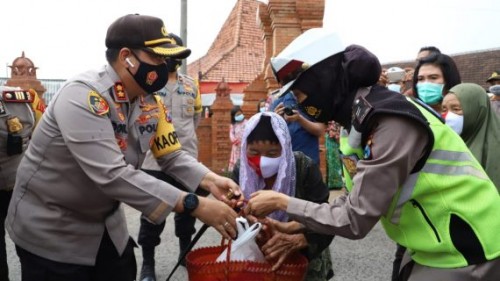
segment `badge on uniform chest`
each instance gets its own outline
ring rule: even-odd
[[[13,116],[7,120],[7,128],[9,133],[14,134],[20,132],[23,128],[23,126],[19,118],[15,116]]]

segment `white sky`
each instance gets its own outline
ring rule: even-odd
[[[180,0],[89,0],[85,1],[69,0],[5,0],[2,4],[2,10],[0,16],[1,39],[0,50],[0,62],[4,67],[0,71],[0,77],[10,76],[10,70],[7,66],[24,51],[26,56],[32,60],[38,68],[36,77],[50,79],[65,79],[85,70],[98,68],[106,63],[104,55],[105,49],[104,41],[107,28],[116,18],[129,13],[138,13],[156,16],[163,19],[169,32],[180,33]],[[345,44],[353,43],[363,45],[376,54],[382,63],[413,59],[421,46],[436,45],[443,53],[452,54],[500,47],[500,0],[490,0],[326,0],[324,26],[337,31]],[[195,60],[205,54],[235,4],[237,0],[188,0],[188,36],[187,45],[193,51],[187,62]]]

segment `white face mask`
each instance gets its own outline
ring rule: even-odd
[[[401,85],[397,84],[389,84],[388,87],[389,90],[394,91],[400,93],[401,89]]]
[[[260,110],[258,111],[262,112],[266,112],[266,107],[260,107]]]
[[[260,163],[260,167],[263,178],[269,178],[277,174],[280,166],[281,161],[281,157],[273,158],[262,156],[261,155]]]
[[[456,114],[452,112],[447,112],[445,119],[447,125],[449,126],[459,135],[461,134],[463,129],[464,117],[461,115]]]

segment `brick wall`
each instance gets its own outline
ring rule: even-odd
[[[256,109],[256,104],[259,99],[267,97],[267,95],[278,88],[279,86],[275,79],[269,64],[270,58],[277,55],[294,39],[302,33],[309,29],[323,26],[323,19],[325,4],[325,0],[269,0],[267,5],[263,3],[259,3],[259,11],[258,18],[263,34],[265,53],[262,72],[256,78],[245,91],[244,108],[251,112]],[[325,176],[326,166],[324,140],[324,136],[320,140],[320,169]]]
[[[211,166],[212,141],[211,128],[211,119],[206,117],[205,119],[203,115],[196,132],[198,139],[198,160],[206,166]]]
[[[257,74],[254,80],[242,91],[245,95],[242,109],[247,118],[255,113],[258,100],[265,97],[279,86],[276,81],[269,66],[270,58],[278,54],[295,38],[306,30],[323,25],[323,17],[325,4],[323,0],[269,0],[267,5],[259,2],[258,19],[263,34],[262,39],[264,43],[264,57],[261,73]],[[230,111],[232,107],[222,94],[221,100],[218,93],[216,101],[212,107],[213,117],[202,122],[197,131],[200,142],[199,155],[199,160],[215,172],[219,173],[226,167],[229,159],[231,147],[229,137]],[[321,172],[325,175],[325,159],[324,136],[320,139],[321,161]]]

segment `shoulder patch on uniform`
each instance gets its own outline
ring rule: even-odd
[[[8,103],[12,102],[25,103],[32,103],[34,100],[34,95],[35,94],[30,91],[20,90],[17,90],[13,91],[3,91],[2,93],[2,97],[3,101]]]
[[[353,178],[357,171],[357,164],[359,160],[359,158],[354,154],[350,155],[340,155],[340,158],[345,168],[351,179],[353,179]]]
[[[371,104],[363,97],[359,97],[361,98],[356,99],[353,109],[354,116],[355,120],[358,124],[362,124],[367,115],[368,115],[373,108]]]
[[[88,96],[88,102],[90,111],[97,115],[102,116],[108,113],[109,111],[109,106],[107,102],[97,92],[93,91],[89,91]]]

